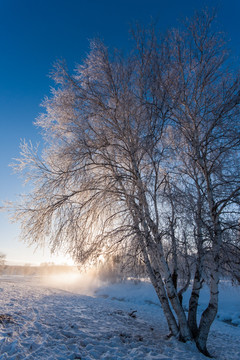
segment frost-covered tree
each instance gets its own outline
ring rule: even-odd
[[[184,160],[183,165],[183,170],[192,181],[198,193],[197,208],[196,214],[199,219],[199,236],[200,240],[198,252],[203,252],[203,222],[208,227],[209,235],[209,241],[207,255],[209,261],[210,289],[210,300],[208,306],[201,316],[199,326],[197,326],[196,313],[193,318],[191,309],[197,305],[198,291],[193,291],[190,301],[189,316],[189,325],[200,349],[206,353],[206,341],[210,326],[217,313],[218,305],[218,290],[221,249],[233,246],[237,240],[233,233],[229,237],[223,235],[231,229],[239,229],[240,179],[240,122],[239,118],[240,88],[239,76],[235,69],[230,70],[227,63],[227,52],[222,36],[212,31],[211,24],[213,17],[204,12],[188,25],[185,33],[174,31],[171,38],[172,54],[172,59],[175,69],[175,85],[171,89],[174,101],[173,114],[173,121],[175,121],[177,134],[181,142],[180,151]],[[201,280],[202,264],[197,270],[199,278],[192,288],[199,289],[199,284]],[[204,258],[202,253],[199,258]],[[203,210],[205,214],[203,219]]]
[[[183,341],[194,340],[201,352],[208,354],[206,346],[209,329],[217,313],[219,270],[222,246],[225,238],[229,247],[237,240],[228,230],[235,228],[239,210],[239,79],[224,66],[225,49],[218,34],[211,32],[211,16],[202,12],[186,25],[185,29],[172,31],[164,37],[158,37],[154,31],[145,32],[140,29],[134,33],[135,46],[129,58],[110,53],[100,41],[92,41],[90,54],[71,75],[64,63],[57,63],[52,74],[56,84],[51,97],[44,100],[45,111],[35,123],[43,130],[44,148],[42,155],[31,144],[23,143],[21,149],[21,157],[15,166],[31,184],[32,191],[14,205],[15,219],[22,224],[22,238],[30,243],[43,244],[46,240],[53,251],[62,247],[79,263],[94,262],[103,255],[118,253],[135,256],[143,262],[161,303],[171,334]],[[199,326],[196,320],[199,294],[204,273],[208,273],[211,279],[209,307],[203,312]],[[182,295],[190,282],[190,272],[193,267],[195,271],[188,320],[182,304]],[[224,231],[228,232],[228,236],[223,236]]]

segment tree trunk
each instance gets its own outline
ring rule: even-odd
[[[190,299],[189,302],[188,323],[190,329],[194,339],[196,338],[198,334],[197,315],[198,304],[200,291],[202,286],[201,283],[201,266],[199,262],[196,265],[195,275],[194,277],[193,286]]]
[[[172,278],[175,289],[177,290],[178,278],[178,269],[177,252],[177,247],[175,234],[173,220],[171,220],[170,225],[170,232],[172,244],[172,251],[173,265]]]
[[[179,325],[180,336],[180,340],[185,342],[191,340],[192,336],[188,325],[185,313],[181,304],[176,290],[173,282],[171,273],[167,263],[164,257],[162,248],[161,243],[158,243],[157,246],[158,251],[154,252],[158,255],[157,257],[160,264],[160,268],[162,269],[165,279],[165,284],[167,292],[168,297],[177,316]]]
[[[184,285],[182,287],[178,292],[178,295],[181,306],[182,306],[183,295],[187,290],[190,284],[191,278],[191,274],[190,267],[188,261],[187,244],[186,239],[186,235],[185,231],[183,231],[184,243],[185,257],[186,267],[186,271],[185,275],[186,277],[186,281]]]
[[[196,241],[197,247],[198,252],[195,273],[192,290],[191,296],[189,302],[188,323],[192,333],[193,337],[196,339],[198,335],[197,315],[198,303],[199,299],[200,291],[202,287],[202,279],[203,253],[203,245],[202,222],[202,195],[198,186],[198,199],[197,203],[196,222],[196,228],[197,234],[195,234]]]
[[[168,297],[175,312],[177,316],[180,335],[179,334],[179,339],[185,342],[191,340],[192,336],[189,328],[184,310],[180,303],[176,289],[174,285],[171,273],[165,257],[161,241],[161,237],[159,235],[159,230],[150,215],[149,205],[146,198],[146,195],[139,171],[135,161],[133,159],[133,162],[138,189],[139,208],[142,216],[140,217],[144,232],[148,236],[146,245],[147,245],[148,250],[157,263],[160,270],[159,272],[161,280],[165,277],[165,285]]]
[[[211,276],[210,285],[210,298],[208,306],[203,313],[201,317],[198,331],[198,335],[196,339],[196,343],[199,350],[205,355],[209,356],[206,346],[210,328],[217,314],[218,308],[218,297],[219,291],[218,287],[219,281],[219,272],[220,254],[220,250],[222,242],[222,232],[219,214],[217,214],[217,209],[213,194],[213,190],[210,176],[209,176],[207,171],[205,169],[205,173],[204,173],[207,186],[207,195],[208,203],[212,220],[213,228],[212,251],[211,271],[210,276]]]
[[[152,266],[150,262],[149,257],[146,250],[146,247],[144,246],[142,251],[149,276],[152,283],[159,299],[165,316],[167,321],[170,333],[176,337],[178,335],[179,331],[175,318],[170,307],[167,295],[165,289],[164,284],[162,280],[161,275],[159,271],[153,270]]]
[[[215,227],[213,243],[213,257],[211,274],[210,291],[210,300],[208,306],[201,316],[198,335],[196,341],[197,346],[200,351],[205,355],[209,356],[206,346],[210,328],[217,314],[218,308],[218,297],[219,291],[218,287],[219,283],[219,259],[220,261],[219,253],[222,240],[222,234],[219,219],[217,219],[215,223]]]

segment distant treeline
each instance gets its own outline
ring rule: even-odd
[[[25,276],[42,275],[50,275],[52,274],[74,272],[78,271],[77,267],[65,265],[60,265],[44,263],[38,266],[34,266],[29,264],[21,265],[5,265],[0,268],[0,275],[21,275]]]

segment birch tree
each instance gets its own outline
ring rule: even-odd
[[[173,30],[165,37],[158,37],[153,30],[146,32],[140,29],[134,33],[135,47],[129,57],[120,56],[117,52],[113,54],[99,41],[92,41],[89,54],[72,75],[63,62],[56,63],[52,76],[56,84],[51,96],[44,101],[45,112],[37,119],[36,125],[41,128],[45,143],[42,155],[32,144],[22,143],[21,156],[15,165],[16,171],[20,171],[33,190],[14,205],[14,217],[22,226],[22,238],[30,244],[43,244],[47,241],[53,252],[61,247],[72,256],[75,261],[82,264],[95,261],[101,256],[125,249],[130,253],[141,257],[162,306],[168,325],[170,334],[183,341],[195,341],[200,351],[208,355],[206,346],[209,330],[217,312],[220,252],[223,242],[223,233],[229,223],[227,214],[233,210],[238,214],[240,189],[239,184],[239,167],[239,124],[238,120],[239,102],[239,80],[224,69],[225,49],[218,36],[210,32],[211,18],[205,12],[189,22],[183,31]],[[210,273],[211,282],[209,307],[203,312],[199,326],[196,319],[202,273],[204,266],[203,253],[208,250],[209,263],[213,264]],[[190,265],[187,260],[183,287],[179,287],[180,258],[190,259],[190,247],[195,247],[195,272],[188,319],[182,305],[181,297],[190,281]],[[204,239],[205,234],[211,247],[206,249]],[[187,208],[187,204],[191,204],[193,211]],[[187,201],[179,205],[184,197]]]
[[[207,354],[206,343],[210,327],[217,313],[218,305],[218,290],[221,249],[224,243],[223,234],[230,228],[239,228],[240,164],[239,160],[240,140],[239,106],[240,100],[239,76],[235,69],[228,68],[226,47],[221,35],[213,32],[211,26],[214,17],[204,12],[187,24],[186,33],[174,31],[171,40],[175,70],[177,74],[175,86],[172,92],[174,102],[173,119],[176,123],[176,129],[178,136],[182,136],[183,145],[181,149],[184,160],[184,170],[194,184],[198,193],[197,207],[198,241],[199,264],[196,270],[192,296],[190,300],[189,323],[190,328],[200,350]],[[203,218],[202,214],[204,206],[207,214],[210,242],[210,248],[208,254],[211,263],[210,276],[210,298],[209,305],[203,313],[198,328],[196,324],[196,311],[191,311],[197,304],[198,293],[195,289],[199,289],[202,265],[202,222]]]

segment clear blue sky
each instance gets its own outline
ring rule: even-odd
[[[128,46],[130,24],[136,21],[147,25],[152,19],[157,19],[160,29],[164,30],[169,27],[176,26],[178,20],[192,15],[195,9],[200,9],[204,4],[208,6],[218,5],[218,23],[231,40],[230,45],[233,50],[234,55],[238,56],[240,52],[240,0],[207,1],[195,0],[115,0],[43,0],[39,1],[27,0],[1,0],[0,5],[0,149],[0,200],[14,200],[18,194],[24,191],[20,179],[13,175],[9,163],[18,156],[20,139],[32,140],[34,143],[42,140],[32,123],[41,111],[39,105],[53,84],[48,75],[55,60],[61,58],[66,59],[70,69],[84,57],[88,50],[89,38],[100,37],[110,47],[115,47],[126,50]],[[18,241],[19,227],[9,223],[5,214],[0,213],[0,250],[6,254],[9,261],[35,263],[49,260],[48,250],[41,250],[33,253],[33,249]]]

